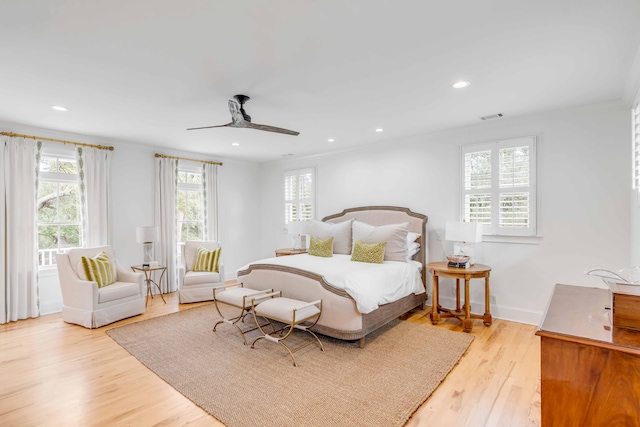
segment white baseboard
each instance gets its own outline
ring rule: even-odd
[[[55,300],[51,301],[44,301],[46,302],[41,301],[40,304],[40,314],[43,315],[58,313],[62,311],[62,307],[63,303],[62,300]]]
[[[543,312],[538,312],[516,308],[492,304],[491,307],[491,313],[493,318],[501,319],[505,320],[534,325],[539,325],[543,316]],[[471,313],[481,314],[484,313],[484,302],[471,301]],[[456,302],[454,298],[451,298],[440,296],[440,304],[445,307],[455,307]]]

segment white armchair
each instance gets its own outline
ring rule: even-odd
[[[62,315],[65,322],[77,324],[89,328],[97,328],[119,320],[141,314],[145,312],[145,298],[146,288],[143,283],[144,275],[126,270],[118,263],[111,245],[91,248],[71,249],[67,254],[56,254],[57,265],[63,301]],[[94,257],[104,250],[115,267],[116,275],[116,282],[99,288],[97,283],[80,279],[85,276],[80,274],[78,268],[82,256]]]
[[[196,260],[198,248],[202,247],[207,250],[212,250],[216,249],[220,246],[219,242],[213,241],[186,241],[183,249],[184,273],[181,279],[179,294],[179,301],[181,304],[213,300],[213,288],[220,286],[224,284],[224,265],[220,260],[218,270],[218,272],[204,272],[192,271]]]

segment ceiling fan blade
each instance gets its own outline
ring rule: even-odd
[[[251,118],[244,109],[244,103],[250,99],[247,95],[235,95],[234,98],[228,101],[228,107],[232,118],[232,122],[222,125],[210,126],[186,129],[189,130],[193,130],[223,127],[248,128],[259,130],[296,136],[299,135],[299,132],[277,127],[252,123]]]
[[[272,126],[257,124],[249,122],[245,122],[245,124],[243,127],[259,130],[272,132],[296,136],[299,135],[299,132],[286,129]]]
[[[202,127],[193,128],[189,128],[186,130],[192,130],[207,129],[211,128],[226,127],[231,126],[233,125],[233,121],[229,123],[223,125],[219,125]]]

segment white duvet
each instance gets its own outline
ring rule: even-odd
[[[331,257],[321,257],[302,254],[265,259],[254,261],[239,269],[244,271],[252,264],[273,264],[301,269],[321,275],[327,282],[336,287],[345,290],[355,301],[360,312],[365,314],[373,311],[383,304],[393,302],[412,293],[416,294],[425,293],[425,288],[421,280],[420,263],[413,261],[408,262],[386,261],[382,264],[376,264],[351,261],[349,255],[341,255],[335,254]]]

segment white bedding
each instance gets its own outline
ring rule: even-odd
[[[426,292],[421,280],[420,263],[414,261],[408,262],[386,261],[382,264],[376,264],[351,261],[349,255],[343,255],[335,254],[331,257],[320,257],[301,254],[299,255],[285,256],[254,261],[239,269],[238,271],[245,270],[252,264],[272,264],[296,268],[319,274],[330,284],[345,291],[355,300],[358,310],[364,314],[374,311],[380,305],[393,302],[412,293],[418,294]]]

